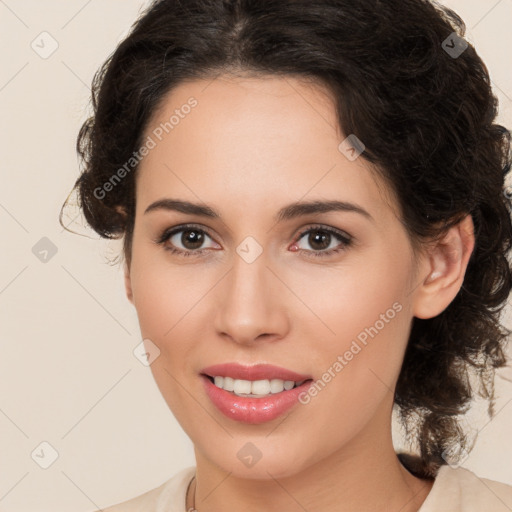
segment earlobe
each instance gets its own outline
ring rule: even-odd
[[[474,227],[471,215],[467,215],[463,220],[449,230],[431,249],[425,257],[424,273],[426,272],[421,285],[417,288],[414,299],[413,314],[418,318],[426,319],[435,317],[444,311],[457,295],[462,285],[469,260],[475,244]]]
[[[133,295],[131,285],[131,279],[129,267],[127,263],[125,261],[124,268],[124,279],[126,295],[129,301],[133,304]]]

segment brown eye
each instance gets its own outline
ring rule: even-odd
[[[180,242],[181,242],[185,249],[192,250],[200,248],[203,243],[205,238],[204,233],[199,230],[193,229],[181,230],[181,237],[179,237]]]
[[[300,250],[304,251],[312,256],[325,257],[330,255],[347,249],[352,243],[352,237],[349,235],[340,231],[320,226],[321,227],[314,227],[302,232],[294,245]],[[300,245],[304,238],[311,249],[305,248]]]
[[[165,231],[156,242],[163,245],[165,249],[177,254],[184,255],[199,255],[210,248],[217,249],[220,247],[205,230],[195,226],[180,226]],[[209,238],[211,242],[210,246],[203,247]]]
[[[331,234],[320,230],[310,231],[308,238],[308,242],[312,248],[319,250],[323,250],[327,249],[330,243],[332,236]]]

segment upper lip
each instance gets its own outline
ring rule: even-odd
[[[265,380],[280,379],[286,381],[293,381],[298,382],[310,379],[311,377],[307,375],[303,375],[284,368],[268,364],[242,365],[238,363],[230,362],[209,366],[203,369],[201,373],[212,377],[219,376],[230,377],[235,379],[250,380]]]

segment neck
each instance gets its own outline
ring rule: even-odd
[[[187,510],[194,508],[199,512],[218,512],[237,509],[252,512],[264,510],[271,512],[286,510],[290,512],[302,512],[309,509],[318,512],[339,512],[397,510],[401,512],[417,512],[430,491],[434,480],[423,480],[415,477],[402,466],[395,453],[390,428],[386,431],[371,429],[367,432],[363,432],[346,446],[317,463],[289,476],[274,478],[268,471],[269,479],[254,479],[239,477],[230,471],[226,471],[211,462],[196,448],[196,477],[191,487],[190,499],[187,503]]]

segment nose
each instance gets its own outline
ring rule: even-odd
[[[218,334],[238,344],[249,345],[263,341],[276,341],[285,337],[289,327],[289,321],[286,304],[287,298],[287,291],[285,286],[276,276],[276,270],[270,268],[264,251],[255,261],[249,263],[235,254],[233,266],[219,285],[216,296],[218,300],[215,318],[215,327]]]

